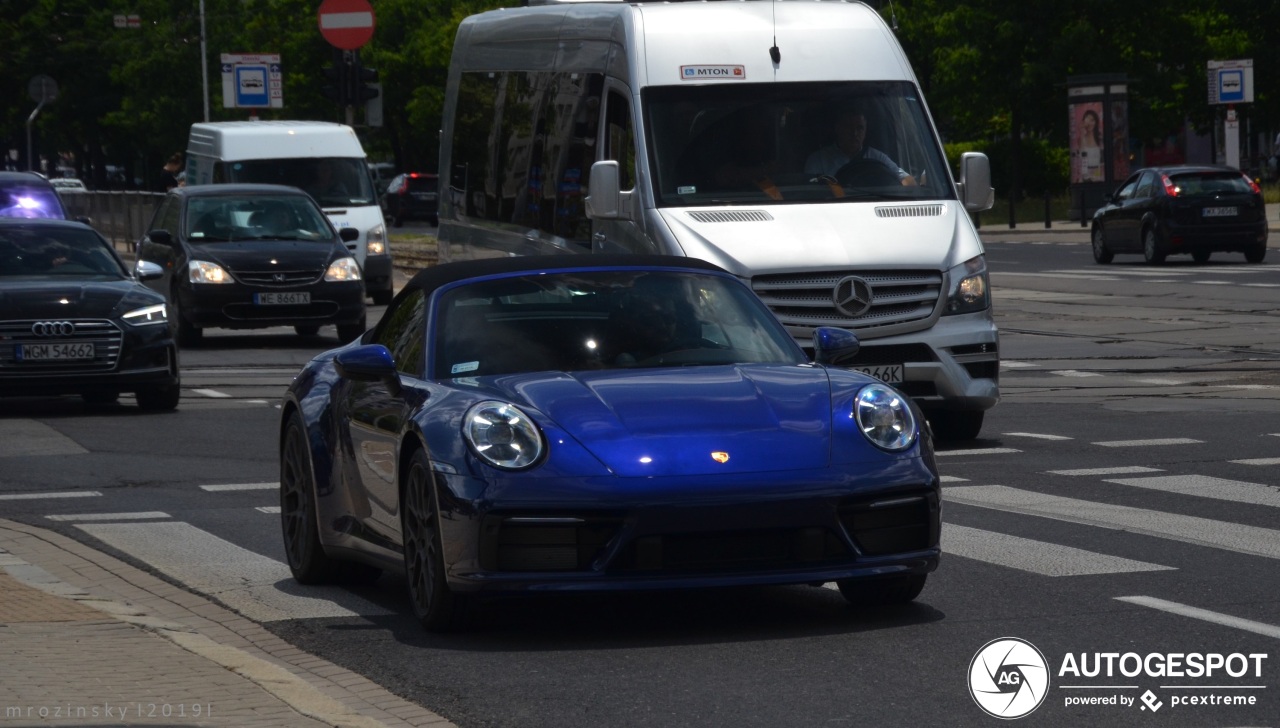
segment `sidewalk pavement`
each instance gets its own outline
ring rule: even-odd
[[[211,601],[50,530],[0,519],[0,727],[137,725],[319,728],[324,725],[363,728],[425,726],[444,728],[453,725],[440,716],[396,696],[363,677],[291,646],[259,625]]]
[[[1082,227],[1079,220],[1052,220],[1047,228],[1042,221],[1031,223],[1018,223],[1016,227],[1010,228],[1007,220],[998,220],[989,212],[980,214],[978,231],[982,241],[1025,240],[1041,236],[1054,241],[1086,243],[1090,242],[1090,228],[1088,223]],[[1266,204],[1266,217],[1269,233],[1268,247],[1280,247],[1280,203]]]

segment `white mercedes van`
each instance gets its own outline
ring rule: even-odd
[[[346,244],[362,268],[367,293],[376,304],[388,304],[393,296],[392,262],[386,236],[386,227],[361,143],[351,127],[337,123],[313,121],[249,121],[197,123],[190,128],[186,165],[186,185],[240,182],[282,184],[301,188],[312,194],[336,228],[355,228],[360,236]]]
[[[854,367],[892,383],[922,405],[940,439],[974,439],[980,432],[985,411],[997,404],[999,353],[983,247],[968,213],[991,207],[990,166],[984,154],[965,154],[954,180],[912,67],[883,18],[863,3],[838,0],[747,0],[743,2],[650,2],[530,0],[530,6],[489,11],[465,19],[457,34],[447,81],[440,160],[449,187],[441,199],[439,234],[441,260],[546,253],[663,253],[708,259],[748,281],[801,345],[811,349],[814,328],[833,325],[855,331],[863,345]]]

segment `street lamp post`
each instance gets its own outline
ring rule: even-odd
[[[207,57],[205,13],[205,5],[204,0],[199,0],[200,28],[200,44],[202,79],[203,105],[203,118],[206,123],[210,120]]]

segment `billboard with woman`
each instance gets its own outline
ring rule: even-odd
[[[1071,182],[1075,184],[1079,183],[1100,182],[1105,181],[1103,129],[1102,119],[1103,105],[1101,101],[1092,101],[1069,104],[1070,125]]]

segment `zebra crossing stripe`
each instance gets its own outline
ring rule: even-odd
[[[1014,448],[977,448],[975,449],[938,451],[934,454],[939,457],[966,455],[983,455],[1002,454],[1017,453],[1022,451]]]
[[[1020,432],[1010,432],[1003,435],[1013,437],[1022,437],[1047,440],[1056,441],[1063,441],[1072,440],[1073,438],[1065,436],[1048,434]]]
[[[1118,467],[1098,468],[1058,470],[1045,471],[1050,474],[1069,476],[1091,476],[1121,474],[1130,474],[1154,472],[1162,472],[1161,469],[1142,466],[1116,466]]]
[[[948,502],[1047,518],[1097,527],[1127,531],[1150,536],[1280,560],[1280,531],[1204,518],[1056,496],[998,485],[982,486],[953,486],[943,490],[943,499]]]
[[[103,513],[54,515],[47,515],[45,519],[61,522],[122,521],[156,519],[168,519],[172,517],[164,512],[154,511],[149,512]]]
[[[1268,466],[1280,464],[1280,458],[1258,458],[1254,459],[1230,460],[1231,463],[1255,466]]]
[[[1157,439],[1112,441],[1093,442],[1094,445],[1105,447],[1128,447],[1161,446],[1189,444],[1203,444],[1203,441],[1189,438],[1161,438]]]
[[[242,491],[253,490],[267,490],[279,488],[279,483],[273,482],[266,483],[223,484],[206,485],[198,486],[203,490],[210,492]]]
[[[1135,478],[1107,479],[1105,482],[1144,488],[1171,493],[1196,496],[1242,503],[1275,507],[1280,507],[1280,492],[1265,485],[1193,474]]]
[[[942,541],[944,553],[1051,577],[1093,575],[1168,570],[1175,568],[1098,553],[1076,548],[1023,538],[1006,534],[944,523],[942,527]]]
[[[1124,597],[1115,597],[1116,600],[1180,615],[1251,632],[1275,639],[1280,639],[1280,627],[1261,622],[1245,619],[1165,600],[1147,596],[1128,596]]]
[[[250,551],[185,522],[170,521],[155,523],[86,523],[75,526],[111,547],[131,556],[198,592],[213,597],[250,619],[261,622],[308,618],[385,615],[391,612],[340,587],[304,587],[295,583],[286,564]]]
[[[0,500],[28,500],[48,498],[69,498],[100,497],[103,493],[96,491],[70,491],[68,492],[48,492],[16,493],[0,495]]]

